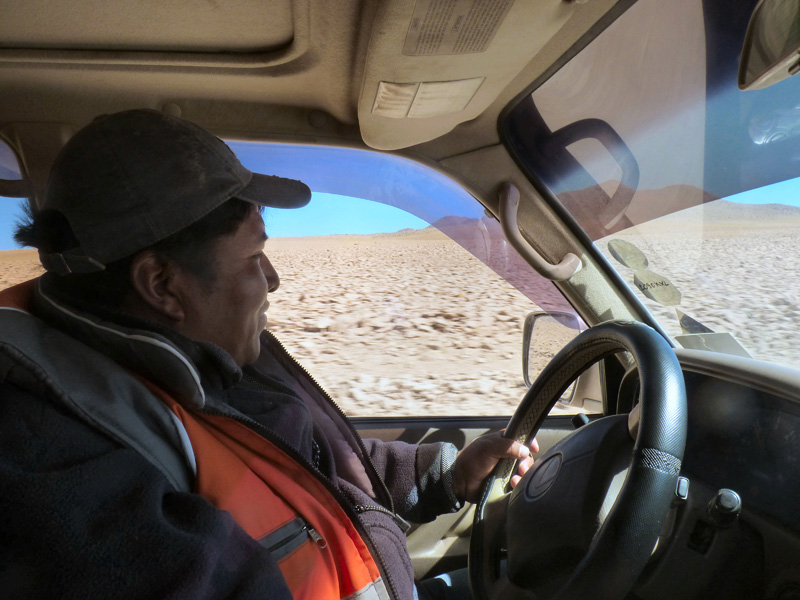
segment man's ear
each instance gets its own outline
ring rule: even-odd
[[[180,275],[179,270],[174,263],[160,256],[155,251],[145,250],[134,257],[131,264],[130,273],[131,283],[136,296],[138,312],[145,312],[144,316],[171,325],[183,322],[186,316],[179,283]]]

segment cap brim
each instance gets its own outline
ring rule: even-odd
[[[311,189],[301,181],[275,176],[253,173],[250,181],[247,186],[238,192],[235,196],[241,199],[268,207],[281,208],[299,208],[308,204],[311,198]]]

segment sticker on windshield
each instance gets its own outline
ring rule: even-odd
[[[610,254],[620,264],[633,270],[633,283],[644,296],[664,306],[677,306],[681,304],[681,292],[666,277],[648,269],[649,261],[646,255],[632,243],[618,238],[608,242],[607,247]],[[712,351],[747,357],[751,356],[744,347],[728,332],[717,333],[704,324],[676,308],[675,310],[682,334],[673,338],[684,348]]]
[[[613,258],[623,265],[634,270],[633,281],[638,290],[648,298],[664,306],[678,306],[681,302],[681,293],[666,277],[648,269],[649,262],[645,254],[633,244],[624,240],[615,239],[608,242],[607,247]]]
[[[664,306],[678,306],[681,302],[681,293],[667,278],[661,275],[647,269],[641,269],[634,272],[634,285],[647,297],[655,301]]]
[[[616,239],[608,242],[608,250],[615,259],[623,265],[634,270],[646,269],[649,265],[648,261],[645,255],[641,250],[631,243],[624,240]]]

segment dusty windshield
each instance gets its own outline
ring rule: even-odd
[[[595,40],[515,108],[505,123],[508,142],[531,174],[546,185],[678,346],[742,355],[793,366],[800,364],[800,348],[793,342],[800,328],[800,278],[796,277],[799,265],[800,185],[800,79],[790,79],[764,90],[743,92],[737,89],[737,67],[748,19],[755,3],[689,0],[666,2],[640,0]]]

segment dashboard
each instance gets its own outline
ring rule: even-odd
[[[800,600],[800,375],[795,371],[742,358],[701,352],[677,350],[686,382],[689,417],[686,448],[681,474],[689,482],[686,499],[675,498],[653,556],[629,600],[695,599],[758,600]],[[741,503],[720,519],[719,506],[737,495]],[[622,386],[621,391],[630,394],[633,386]],[[633,401],[620,398],[621,404]]]
[[[686,477],[702,482],[711,487],[732,489],[741,496],[743,507],[784,525],[800,534],[800,405],[792,401],[748,387],[688,373],[686,379],[688,391],[689,425],[683,472]]]

